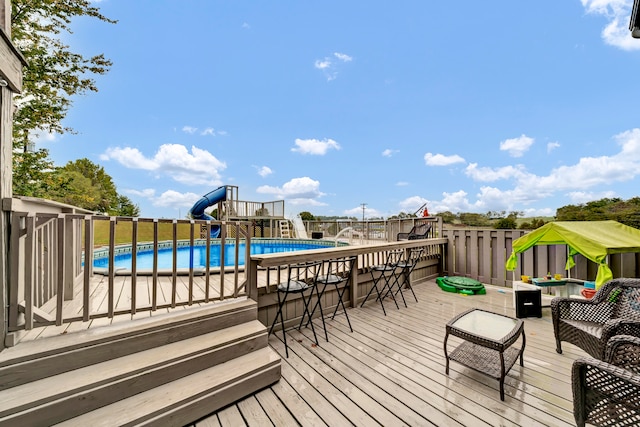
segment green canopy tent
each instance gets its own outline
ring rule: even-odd
[[[640,252],[640,230],[627,226],[616,221],[609,220],[607,221],[565,221],[551,222],[513,241],[512,247],[513,251],[506,263],[506,269],[510,271],[514,270],[517,264],[517,254],[523,252],[535,245],[557,245],[564,244],[569,246],[569,256],[567,260],[566,269],[568,270],[575,265],[574,256],[580,254],[599,265],[596,278],[596,289],[614,277],[607,263],[607,255],[617,253]]]

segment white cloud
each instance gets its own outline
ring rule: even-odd
[[[244,22],[241,27],[244,29],[249,29],[251,28],[250,24],[249,24],[246,22]]]
[[[526,136],[524,134],[517,138],[507,139],[500,143],[500,150],[507,151],[511,157],[522,157],[529,149],[534,143],[534,139]]]
[[[323,59],[325,60],[316,60],[314,64],[315,68],[322,70],[329,68],[331,65],[331,60],[328,58]]]
[[[430,211],[431,213],[435,213],[449,211],[453,213],[462,212],[471,212],[475,211],[475,206],[468,201],[467,194],[465,191],[461,190],[453,193],[444,192],[442,193],[443,197],[441,201],[433,201]]]
[[[580,158],[574,165],[564,165],[553,169],[546,175],[537,175],[528,171],[522,166],[510,166],[499,168],[478,167],[476,163],[469,164],[465,172],[470,177],[477,181],[487,182],[494,181],[511,181],[511,188],[499,188],[495,186],[483,186],[475,196],[475,201],[470,201],[467,193],[461,190],[453,193],[443,193],[443,200],[430,203],[430,211],[437,212],[448,210],[452,212],[486,212],[490,210],[516,210],[515,206],[530,205],[550,197],[557,197],[569,203],[581,203],[606,197],[617,197],[614,191],[601,189],[609,188],[617,182],[630,181],[640,174],[640,127],[617,134],[613,138],[620,147],[619,152],[610,156],[586,157]],[[526,214],[550,216],[556,213],[547,208],[528,208]]]
[[[126,194],[132,195],[132,196],[144,198],[148,199],[152,199],[155,195],[155,189],[152,189],[148,188],[150,189],[137,190],[133,189],[125,189],[122,191]]]
[[[190,208],[203,196],[190,192],[186,193],[182,193],[172,190],[168,190],[164,192],[153,201],[153,206],[160,207],[167,207],[172,208],[181,207]]]
[[[34,140],[35,144],[48,143],[53,142],[57,140],[59,134],[54,132],[49,132],[45,130],[38,130],[31,134],[30,140]]]
[[[549,142],[547,145],[547,153],[550,153],[561,146],[558,142]]]
[[[215,132],[214,128],[209,127],[205,129],[200,133],[200,135],[205,136],[209,135],[211,136],[215,136]]]
[[[392,157],[393,155],[394,154],[399,152],[399,150],[390,149],[386,149],[382,152],[382,156],[387,157]]]
[[[344,62],[348,62],[352,61],[353,58],[350,56],[349,55],[337,52],[334,52],[334,56],[338,59]]]
[[[608,22],[602,31],[601,36],[606,44],[625,50],[635,50],[640,49],[640,40],[633,38],[628,28],[633,0],[580,0],[587,13],[595,14],[604,16]]]
[[[335,141],[331,139],[325,139],[321,141],[314,139],[308,139],[304,140],[300,139],[296,139],[295,142],[296,147],[291,149],[291,151],[296,152],[303,154],[320,155],[324,155],[330,149],[340,150],[341,148],[339,144]]]
[[[182,131],[189,134],[193,134],[197,132],[197,128],[196,127],[188,126],[183,126]]]
[[[444,156],[446,155],[438,154],[426,153],[424,156],[425,163],[429,166],[447,166],[453,164],[460,163],[464,163],[465,159],[458,155]]]
[[[429,202],[428,200],[419,196],[413,196],[403,200],[399,204],[400,210],[409,213],[413,213],[422,207],[424,204]]]
[[[465,170],[465,174],[470,177],[475,181],[488,182],[513,178],[520,178],[524,176],[523,166],[507,166],[498,168],[478,167],[477,163],[470,163]]]
[[[315,206],[324,205],[316,199],[326,195],[319,190],[320,185],[319,181],[314,180],[308,177],[302,177],[298,178],[294,178],[287,182],[281,187],[267,186],[261,186],[256,189],[256,193],[267,194],[271,194],[280,199],[285,199],[289,202],[295,204],[315,204]]]
[[[226,168],[226,164],[219,160],[208,151],[192,146],[190,154],[185,146],[178,144],[162,144],[152,158],[145,157],[137,148],[127,147],[110,148],[101,156],[101,160],[115,160],[127,168],[154,171],[158,177],[166,175],[175,180],[184,184],[197,185],[221,185],[221,172]]]
[[[395,185],[400,187],[404,186],[408,186],[409,184],[409,183],[404,181],[400,181],[395,184]]]
[[[346,54],[338,52],[334,52],[333,57],[330,56],[315,60],[314,65],[315,68],[321,70],[327,79],[327,81],[331,81],[337,78],[338,73],[338,69],[341,63],[351,62],[353,58]],[[334,61],[335,58],[338,61]]]
[[[374,208],[371,208],[365,205],[364,215],[365,219],[368,218],[379,218],[384,216],[382,213]],[[360,206],[350,209],[344,211],[344,215],[352,216],[361,219],[363,215],[363,210],[361,204]]]
[[[582,204],[590,201],[597,200],[604,198],[613,198],[617,197],[614,191],[593,192],[579,191],[574,191],[566,194],[571,204]]]
[[[259,166],[253,166],[257,169],[257,173],[262,177],[265,177],[272,174],[273,173],[272,169],[267,166],[257,167]]]

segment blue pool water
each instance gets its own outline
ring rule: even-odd
[[[334,247],[335,243],[324,241],[294,241],[271,239],[265,241],[251,240],[250,254],[264,254]],[[206,246],[202,245],[193,247],[187,246],[178,247],[177,254],[177,269],[183,269],[205,267],[206,259]],[[137,254],[137,270],[153,269],[153,248],[139,250]],[[173,249],[170,247],[158,249],[158,270],[171,269],[173,264]],[[122,269],[131,270],[132,256],[130,251],[115,254],[115,269]],[[211,244],[210,249],[210,267],[220,267],[221,249],[220,244]],[[225,245],[225,266],[234,266],[236,251],[235,243]],[[97,268],[108,268],[108,257],[95,257],[93,265]],[[239,244],[239,265],[245,265],[245,251],[246,247],[244,243]]]

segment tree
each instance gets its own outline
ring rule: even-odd
[[[499,229],[517,229],[517,218],[522,215],[522,212],[512,211],[506,217],[498,219],[494,224],[494,228]]]
[[[140,211],[139,206],[135,204],[126,196],[122,195],[118,195],[117,202],[116,211],[115,215],[122,216],[138,217],[140,215]]]
[[[449,211],[443,211],[445,212],[440,212],[434,215],[437,217],[441,217],[444,223],[452,224],[456,221],[457,217],[455,214]]]
[[[300,212],[299,215],[303,221],[313,221],[317,219],[314,216],[314,215],[307,211],[302,211],[304,212]]]
[[[117,22],[102,15],[97,7],[92,6],[91,0],[13,0],[11,17],[13,42],[20,50],[29,64],[24,68],[22,93],[15,97],[17,109],[14,115],[13,130],[14,147],[25,149],[33,133],[42,131],[62,134],[73,130],[61,124],[72,104],[71,97],[75,95],[98,90],[92,75],[106,74],[112,64],[102,53],[86,59],[83,55],[71,51],[60,39],[60,34],[64,32],[72,34],[71,25],[72,19],[80,17],[91,17],[110,24]]]
[[[399,214],[391,216],[387,219],[401,219],[414,218],[418,216],[416,214],[408,213],[401,211]]]
[[[71,97],[91,91],[97,92],[98,90],[92,75],[106,74],[113,63],[101,54],[86,58],[82,55],[71,51],[60,39],[61,32],[72,34],[71,25],[72,19],[79,17],[89,17],[110,23],[117,22],[102,15],[90,0],[12,0],[11,19],[12,40],[27,60],[28,66],[23,68],[23,80],[22,93],[15,95],[16,110],[13,119],[13,173],[14,195],[30,195],[33,191],[26,187],[26,182],[34,185],[37,193],[47,185],[37,179],[50,168],[42,164],[49,162],[47,150],[41,149],[34,153],[29,153],[30,141],[40,132],[64,134],[75,132],[71,128],[63,126],[62,122],[72,104]]]
[[[13,193],[19,195],[44,198],[50,193],[55,174],[53,161],[49,160],[47,150],[40,150],[34,153],[27,152],[18,157],[14,155],[13,160]]]
[[[475,213],[460,213],[459,216],[461,223],[468,226],[485,227],[490,225],[489,219],[486,215]]]
[[[83,177],[88,180],[89,186],[94,192],[87,193],[86,202],[74,205],[97,211],[107,213],[111,215],[116,214],[118,203],[118,193],[110,175],[107,174],[102,166],[97,165],[88,159],[84,158],[72,162],[68,162],[64,167],[60,168],[60,172],[64,174],[74,173]],[[72,184],[80,182],[79,181],[71,182],[65,189],[75,194],[79,190],[84,191],[84,189]],[[62,192],[59,197],[64,197]]]
[[[625,201],[618,198],[605,198],[579,205],[567,205],[556,210],[556,219],[560,221],[576,221],[580,220],[584,221],[601,220],[615,220],[629,226],[640,228],[640,198],[635,197]]]

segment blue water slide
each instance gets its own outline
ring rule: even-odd
[[[194,219],[200,219],[211,220],[215,218],[205,213],[205,209],[221,201],[226,200],[227,190],[227,186],[222,186],[208,193],[198,200],[189,211],[189,215]],[[220,227],[216,225],[211,225],[211,238],[218,238],[220,233]]]

